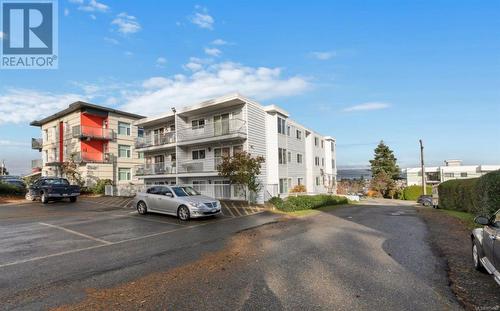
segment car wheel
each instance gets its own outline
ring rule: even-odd
[[[143,215],[147,213],[147,207],[145,203],[146,202],[140,201],[137,205],[137,210],[139,214]]]
[[[77,201],[77,197],[70,197],[70,202],[74,203],[75,202]]]
[[[49,202],[48,198],[45,193],[42,193],[41,197],[41,201],[43,204],[47,204]]]
[[[429,207],[431,204],[430,202],[423,202],[423,206]]]
[[[185,221],[189,220],[190,216],[190,214],[189,209],[185,206],[183,205],[179,207],[178,212],[178,218],[183,221]]]
[[[29,192],[27,194],[26,192],[25,199],[31,201],[35,201],[35,198],[31,196]]]
[[[472,251],[472,256],[474,267],[477,270],[483,272],[484,270],[484,269],[480,260],[478,248],[475,242],[473,240]]]

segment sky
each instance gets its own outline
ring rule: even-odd
[[[416,166],[419,162],[419,139],[424,140],[426,164],[438,165],[447,159],[461,159],[466,164],[500,164],[500,2],[496,1],[257,1],[156,1],[60,0],[58,4],[59,34],[59,68],[55,70],[0,70],[0,158],[14,174],[28,173],[32,159],[41,158],[39,152],[30,149],[31,137],[41,137],[39,128],[29,126],[30,121],[52,114],[79,99],[149,116],[169,111],[172,106],[179,107],[229,93],[238,92],[263,104],[276,104],[286,109],[294,120],[324,135],[334,136],[337,140],[337,167],[366,167],[379,140],[384,140],[394,152],[401,167]]]

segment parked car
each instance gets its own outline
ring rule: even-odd
[[[76,202],[77,198],[80,194],[80,187],[76,185],[71,185],[67,179],[63,178],[48,177],[44,177],[39,179],[29,186],[28,191],[26,195],[26,199],[32,201],[40,199],[42,203],[46,204],[50,201],[60,200],[62,199],[69,198],[70,202]]]
[[[148,212],[152,212],[176,216],[180,219],[184,221],[194,218],[218,215],[221,213],[221,204],[217,199],[202,195],[197,191],[191,187],[181,186],[153,186],[145,192],[138,192],[133,200],[139,214],[143,215]]]
[[[418,203],[423,205],[424,206],[431,206],[432,204],[432,196],[430,195],[422,195],[418,197],[417,202]]]
[[[491,217],[481,216],[475,217],[475,222],[483,226],[482,228],[477,228],[473,230],[471,235],[472,247],[472,254],[474,266],[477,270],[484,271],[493,275],[496,282],[500,285],[500,209]]]
[[[19,177],[15,176],[11,176],[7,175],[8,176],[0,176],[0,182],[3,183],[8,184],[17,188],[20,190],[24,190],[26,189],[26,185],[23,180]]]

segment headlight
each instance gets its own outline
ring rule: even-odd
[[[204,206],[204,204],[199,202],[191,202],[190,205],[196,208],[203,208]]]

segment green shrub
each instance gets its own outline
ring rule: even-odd
[[[416,201],[421,194],[422,196],[422,187],[418,185],[413,185],[404,188],[401,197],[401,199],[406,200]],[[431,195],[432,193],[432,186],[427,186],[426,189],[426,194]]]
[[[477,203],[477,209],[482,213],[488,215],[493,215],[500,207],[500,170],[492,172],[485,175],[480,178],[476,185]]]
[[[0,195],[5,196],[13,196],[24,195],[26,190],[18,187],[16,187],[10,184],[0,182]]]
[[[274,205],[277,209],[288,212],[309,209],[314,209],[326,206],[343,204],[347,204],[348,202],[347,198],[338,196],[326,195],[316,195],[312,196],[304,195],[299,196],[294,196],[288,197],[285,201],[280,198],[271,198],[270,203]]]
[[[113,184],[111,180],[109,179],[100,179],[92,186],[87,188],[87,191],[94,194],[104,194],[105,192],[105,186],[107,185],[111,185]]]
[[[439,207],[445,209],[467,212],[474,214],[478,214],[491,215],[500,208],[500,171],[493,171],[479,178],[456,180],[451,180],[440,184],[438,188],[439,200]]]

